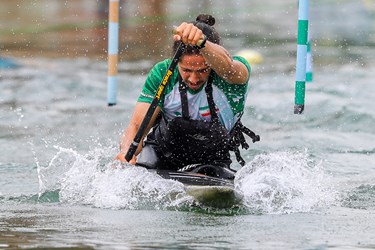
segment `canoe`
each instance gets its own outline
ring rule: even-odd
[[[217,166],[211,165],[198,165],[177,171],[161,170],[155,170],[157,174],[166,179],[171,179],[183,183],[187,194],[193,197],[193,198],[199,205],[204,206],[218,208],[230,208],[240,204],[242,200],[242,197],[239,192],[235,190],[234,181],[235,171]]]

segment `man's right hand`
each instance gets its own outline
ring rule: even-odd
[[[115,158],[115,160],[118,160],[122,163],[128,163],[132,165],[135,165],[136,163],[136,159],[135,155],[129,162],[127,161],[126,161],[125,157],[125,153],[121,152],[120,153],[119,152]]]

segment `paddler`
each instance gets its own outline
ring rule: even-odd
[[[146,139],[140,142],[131,160],[127,161],[125,156],[154,98],[158,95],[159,87],[171,63],[171,59],[167,59],[156,64],[149,73],[137,102],[131,119],[121,138],[120,151],[116,157],[119,161],[154,169],[178,170],[192,164],[209,164],[226,168],[230,168],[231,160],[229,151],[235,151],[238,160],[243,166],[244,162],[239,153],[239,146],[248,147],[242,133],[246,133],[256,141],[260,138],[241,124],[240,119],[244,109],[251,69],[249,64],[243,57],[233,56],[221,45],[219,35],[214,28],[215,20],[214,16],[201,14],[192,22],[184,22],[175,28],[173,36],[173,49],[175,53],[181,43],[185,44],[184,49],[176,67],[170,76],[168,83],[164,89],[154,113],[143,135]]]

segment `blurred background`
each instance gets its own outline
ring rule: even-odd
[[[251,48],[267,55],[268,47],[277,44],[285,45],[284,50],[294,55],[297,32],[298,8],[298,0],[240,0],[236,1],[214,0],[184,0],[121,0],[120,27],[120,60],[138,60],[142,59],[155,60],[169,56],[170,32],[172,26],[184,21],[191,21],[200,13],[209,13],[216,17],[217,21],[216,28],[221,33],[224,43],[228,49],[235,51],[244,48]],[[2,0],[0,11],[0,44],[1,56],[14,57],[94,57],[105,60],[107,55],[107,38],[108,0]],[[353,54],[355,61],[355,51],[345,51],[348,46],[373,46],[375,41],[374,28],[375,0],[316,0],[310,2],[310,34],[313,50],[317,47],[322,47],[321,53],[317,53],[315,59],[318,64],[327,46],[336,48],[329,53],[324,53],[326,62],[332,56],[337,60],[346,60],[336,55],[337,49],[346,54]]]

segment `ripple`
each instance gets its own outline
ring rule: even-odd
[[[374,209],[375,207],[375,185],[365,184],[363,184],[348,192],[344,198],[342,200],[342,206],[350,208],[361,209],[367,210],[370,209]]]

